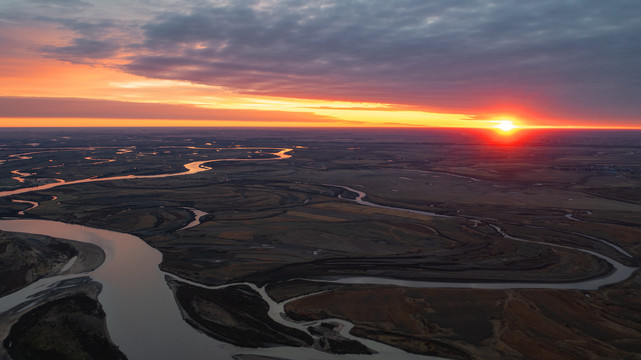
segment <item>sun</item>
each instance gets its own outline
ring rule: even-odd
[[[514,145],[519,143],[523,138],[524,134],[521,133],[520,130],[529,128],[527,125],[522,125],[522,122],[518,120],[513,120],[510,118],[503,117],[495,120],[489,120],[488,128],[490,135],[489,140],[490,138],[491,143],[505,145]]]
[[[499,123],[493,127],[503,134],[508,134],[512,133],[515,129],[518,129],[518,126],[514,124],[511,120],[499,120],[494,122]]]
[[[500,120],[502,121],[498,121],[498,125],[493,126],[503,132],[510,132],[515,129],[519,127],[512,122],[513,121],[505,120]]]

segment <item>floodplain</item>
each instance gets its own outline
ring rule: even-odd
[[[3,218],[48,220],[135,235],[163,255],[159,265],[183,319],[193,328],[224,344],[231,359],[344,358],[379,358],[514,359],[565,359],[638,358],[641,348],[641,131],[525,131],[510,142],[480,130],[400,130],[110,129],[10,129],[0,131],[0,214]],[[17,271],[2,271],[3,294],[17,291],[44,278],[75,272],[81,281],[56,285],[30,305],[0,314],[1,356],[20,360],[52,350],[43,339],[13,346],[11,340],[28,331],[35,340],[68,325],[55,323],[65,311],[87,320],[82,321],[114,358],[132,357],[109,333],[110,314],[101,313],[100,284],[89,280],[102,255],[94,246],[4,230],[0,234],[0,263]],[[91,346],[70,345],[64,353],[91,354]],[[83,333],[75,328],[67,332],[73,344],[83,344]],[[183,175],[185,164],[203,162],[195,172]],[[51,188],[17,191],[50,184]],[[72,266],[80,257],[85,266]]]

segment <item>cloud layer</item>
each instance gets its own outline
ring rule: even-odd
[[[641,7],[636,0],[601,1],[597,0],[542,0],[534,2],[499,0],[406,0],[390,1],[384,0],[250,1],[157,2],[149,6],[134,1],[135,15],[122,20],[112,6],[101,16],[99,1],[90,6],[82,1],[85,16],[56,15],[47,19],[63,25],[76,35],[65,44],[40,48],[46,55],[73,62],[92,62],[117,59],[123,71],[152,78],[183,80],[226,87],[240,93],[323,99],[369,101],[410,105],[432,110],[476,114],[489,109],[525,109],[549,118],[578,118],[603,122],[612,117],[634,123],[641,111],[641,21]],[[68,0],[69,6],[81,2]]]

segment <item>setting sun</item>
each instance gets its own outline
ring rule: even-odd
[[[511,121],[507,120],[503,120],[498,122],[500,123],[494,127],[505,133],[513,132],[512,131],[517,128],[519,128]]]

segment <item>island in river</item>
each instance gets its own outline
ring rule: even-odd
[[[214,129],[131,130],[37,130],[0,132],[1,216],[55,221],[135,235],[129,239],[162,254],[155,266],[178,319],[212,346],[237,359],[351,358],[544,359],[635,358],[641,351],[641,278],[637,271],[641,254],[641,133],[626,131],[528,133],[517,143],[497,143],[481,132],[360,130],[356,131]],[[86,251],[63,234],[54,239],[3,231],[0,259],[11,259],[10,272],[2,272],[5,294],[15,294],[50,278],[52,289],[38,300],[3,314],[4,357],[22,359],[42,351],[43,342],[12,344],[16,334],[59,329],[66,310],[81,318],[115,349],[110,358],[144,358],[145,349],[131,349],[121,338],[112,299],[114,280],[101,267],[64,268]],[[105,246],[107,264],[112,260],[110,245]],[[68,331],[69,341],[83,336]],[[77,347],[72,351],[87,354],[88,350]]]

